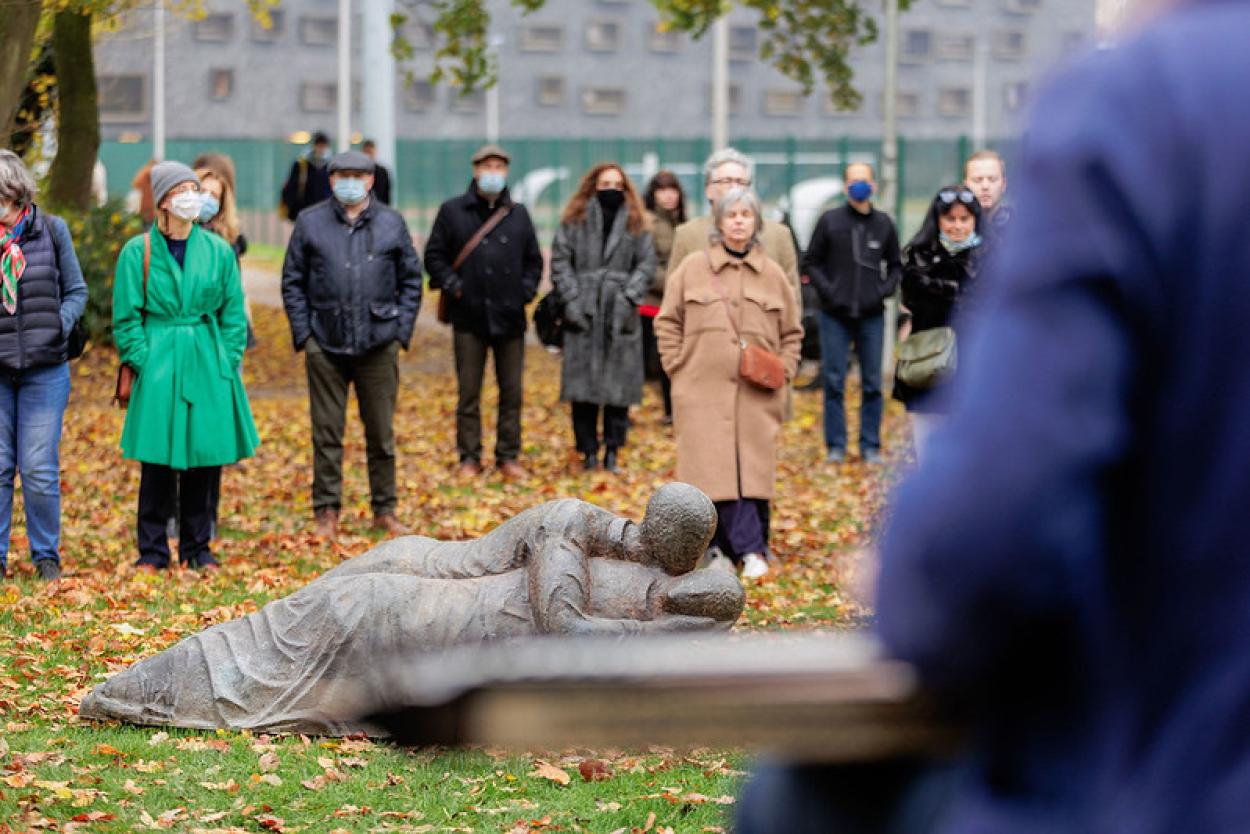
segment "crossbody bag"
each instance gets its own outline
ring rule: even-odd
[[[459,252],[451,267],[453,273],[457,272],[472,253],[476,249],[489,233],[495,229],[511,211],[513,205],[509,203],[499,207],[485,222],[466,243]],[[442,323],[450,323],[449,299],[445,291],[440,291],[437,312],[438,321]]]

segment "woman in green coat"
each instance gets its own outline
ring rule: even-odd
[[[182,163],[166,162],[154,167],[151,175],[158,220],[150,232],[130,239],[120,253],[114,284],[114,335],[121,361],[138,371],[121,440],[123,456],[142,463],[138,513],[139,570],[153,573],[169,566],[170,556],[165,524],[179,507],[179,559],[189,567],[211,570],[219,567],[209,548],[212,522],[211,489],[221,466],[251,456],[259,441],[239,372],[246,341],[246,319],[237,258],[223,239],[193,225],[201,206],[200,184],[193,171]]]

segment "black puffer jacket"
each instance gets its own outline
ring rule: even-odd
[[[0,307],[0,370],[13,373],[59,364],[67,359],[67,335],[82,313],[86,301],[87,291],[66,225],[60,218],[45,214],[35,206],[19,243],[26,260],[26,268],[19,282],[17,308],[12,316]]]
[[[456,330],[472,332],[489,339],[512,338],[523,334],[526,328],[525,305],[533,299],[542,276],[543,259],[532,221],[523,205],[513,203],[509,214],[483,239],[456,272],[451,266],[464,246],[499,206],[512,202],[507,188],[492,202],[485,200],[471,183],[466,193],[442,203],[425,249],[425,265],[431,279],[430,287],[449,293],[449,316]]]
[[[301,350],[310,335],[325,352],[358,356],[397,340],[407,349],[422,297],[421,265],[405,221],[399,213],[374,199],[352,225],[348,221],[342,205],[334,198],[310,207],[300,214],[287,249],[282,278],[282,295],[296,350]]]

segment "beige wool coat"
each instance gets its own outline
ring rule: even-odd
[[[766,255],[781,267],[793,292],[795,300],[801,310],[801,288],[797,254],[790,231],[784,224],[764,220],[760,233],[760,242]],[[702,251],[709,245],[709,237],[713,227],[711,216],[702,216],[688,221],[677,227],[674,233],[670,254],[669,267],[675,269],[690,253]]]
[[[799,360],[802,329],[799,310],[784,271],[756,245],[743,260],[733,257],[718,244],[690,254],[669,272],[663,304],[654,326],[663,367],[672,379],[673,417],[677,448],[677,479],[695,485],[715,501],[749,498],[771,499],[774,494],[779,430],[782,424],[786,387],[767,392],[739,378],[740,349],[729,316],[731,311],[743,339],[782,357],[788,380],[794,377]],[[729,311],[722,299],[722,291],[729,301]]]

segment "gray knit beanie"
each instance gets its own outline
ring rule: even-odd
[[[159,207],[165,196],[175,187],[186,182],[194,182],[199,184],[199,179],[192,169],[183,163],[174,161],[165,161],[154,166],[151,171],[151,182],[154,200],[154,205]]]

